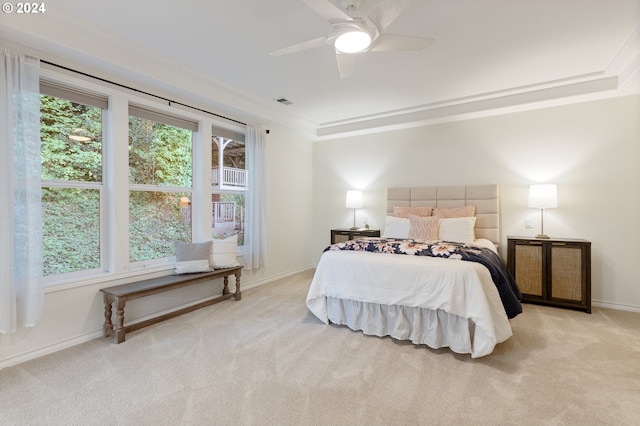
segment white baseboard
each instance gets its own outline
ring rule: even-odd
[[[307,266],[303,267],[280,274],[268,277],[261,280],[254,281],[246,286],[244,285],[241,286],[242,291],[261,286],[262,285],[281,279],[315,268],[312,264]]]
[[[605,308],[616,310],[627,311],[631,312],[640,313],[640,307],[638,306],[607,302],[597,301],[592,301],[592,306],[600,307]]]
[[[102,338],[104,330],[100,329],[74,338],[65,340],[39,349],[23,353],[19,355],[9,358],[0,361],[0,370],[65,349],[98,338]],[[241,290],[243,291],[263,285],[313,268],[313,266],[307,266],[269,277],[261,280],[255,281],[245,286],[241,285]],[[213,297],[200,299],[180,306],[158,312],[136,319],[132,324],[144,321],[148,319],[162,315],[217,297],[218,296],[211,296]]]
[[[6,359],[0,361],[0,370],[12,366],[34,359],[83,343],[90,341],[103,336],[103,330],[97,331],[66,340],[32,351],[26,352],[22,354]]]

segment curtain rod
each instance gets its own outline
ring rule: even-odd
[[[198,111],[246,126],[247,124],[243,122],[193,106],[176,101],[138,89],[128,86],[83,72],[44,60],[40,60],[40,62],[62,69],[104,82],[143,94],[165,101],[170,105],[174,104],[189,108]]]

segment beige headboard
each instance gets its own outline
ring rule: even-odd
[[[475,230],[476,238],[484,238],[492,241],[497,247],[500,241],[499,222],[499,190],[498,185],[489,185],[430,186],[424,187],[403,187],[387,189],[387,214],[392,214],[395,206],[430,206],[442,208],[459,207],[470,205],[476,205],[476,225]]]

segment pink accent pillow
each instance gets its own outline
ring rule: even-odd
[[[417,240],[430,241],[434,241],[439,239],[439,224],[440,218],[435,216],[423,217],[413,215],[409,215],[409,238]]]
[[[436,208],[432,211],[433,216],[438,216],[442,218],[452,218],[467,217],[471,217],[475,216],[475,212],[476,208],[475,205],[470,205],[468,206],[452,208]]]
[[[394,206],[394,210],[393,217],[407,218],[412,215],[423,217],[431,216],[433,208],[432,206],[418,206],[414,207],[400,206]]]

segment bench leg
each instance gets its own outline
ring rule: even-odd
[[[126,303],[126,298],[115,297],[116,307],[117,311],[116,312],[116,320],[117,320],[114,338],[115,343],[121,343],[125,341],[124,316],[124,311]]]
[[[225,275],[223,279],[224,281],[224,285],[222,294],[223,296],[229,294],[228,281],[228,276]]]
[[[235,300],[237,301],[241,300],[241,292],[240,288],[241,282],[240,278],[241,276],[241,272],[239,269],[235,274],[236,285]]]
[[[112,296],[108,295],[109,294],[104,294],[103,300],[104,300],[105,309],[104,316],[105,318],[103,326],[103,333],[104,337],[110,337],[113,331],[113,324],[111,320],[112,314],[112,304],[113,300]]]

